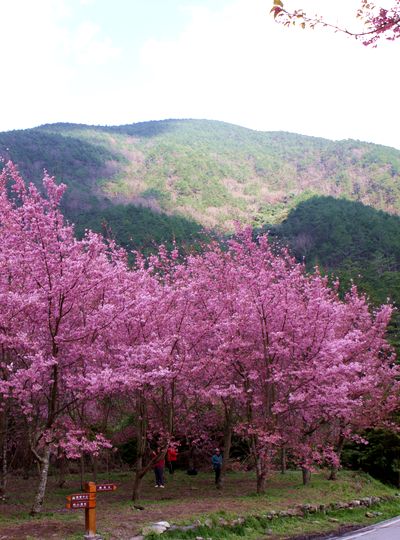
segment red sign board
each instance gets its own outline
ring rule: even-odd
[[[67,496],[67,500],[72,501],[80,501],[89,500],[90,498],[90,493],[81,493],[79,494],[74,494]]]
[[[94,508],[95,506],[95,501],[88,500],[86,501],[70,501],[72,502],[66,504],[66,508],[71,509],[83,509]]]
[[[95,498],[88,493],[84,493],[80,494],[76,494],[67,496],[66,508],[71,509],[86,509],[95,508],[96,504]]]
[[[117,485],[110,483],[99,484],[97,485],[93,482],[86,483],[84,488],[86,492],[85,493],[73,494],[66,497],[67,501],[66,508],[71,509],[85,509],[85,525],[87,533],[95,534],[96,527],[95,520],[96,496],[96,492],[111,492],[117,490]]]
[[[96,487],[96,491],[99,492],[104,492],[115,491],[117,488],[116,484],[108,483],[106,484],[97,484]]]

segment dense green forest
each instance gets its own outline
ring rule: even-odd
[[[175,244],[188,251],[191,247],[204,239],[203,230],[199,224],[183,217],[153,211],[145,207],[130,205],[114,205],[116,206],[93,210],[89,213],[82,212],[70,213],[70,217],[76,228],[77,236],[81,236],[86,228],[99,232],[108,238],[114,239],[122,246],[129,250],[140,250],[147,254],[155,251],[160,244],[164,244],[170,248]]]
[[[299,260],[304,259],[309,270],[318,265],[323,271],[340,273],[347,284],[350,278],[354,279],[374,300],[381,303],[391,296],[392,300],[400,303],[400,284],[399,280],[400,262],[400,217],[383,212],[356,202],[330,197],[314,197],[299,204],[280,225],[274,227],[272,231],[290,245],[292,251]]]
[[[39,182],[43,167],[70,186],[64,203],[66,211],[82,209],[86,212],[119,204],[130,204],[184,217],[205,226],[230,230],[235,219],[260,226],[279,223],[301,202],[315,195],[345,197],[393,213],[400,213],[400,150],[353,140],[335,141],[282,132],[260,132],[221,122],[200,120],[167,120],[112,127],[60,124],[46,125],[34,129],[0,133],[0,154],[18,163],[24,176]]]
[[[303,260],[310,272],[317,265],[322,272],[334,277],[339,277],[343,294],[354,282],[361,291],[367,294],[371,302],[376,305],[391,301],[396,307],[400,306],[400,217],[383,212],[356,202],[330,197],[313,197],[301,203],[289,213],[288,218],[278,225],[270,228],[270,234],[284,244],[288,245],[298,260]],[[400,350],[400,316],[396,309],[393,317],[390,332],[390,340]]]

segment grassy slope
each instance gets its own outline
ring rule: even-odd
[[[289,472],[284,476],[275,473],[270,479],[266,496],[255,496],[255,479],[253,473],[232,473],[228,475],[224,490],[214,490],[212,473],[201,473],[195,478],[178,471],[173,478],[168,477],[166,490],[154,490],[152,475],[146,476],[143,494],[143,511],[135,510],[129,500],[132,478],[131,473],[113,473],[111,479],[119,484],[117,492],[99,496],[98,507],[98,529],[106,539],[128,539],[148,523],[161,520],[167,520],[174,523],[192,523],[196,519],[211,519],[216,525],[220,519],[242,516],[247,519],[246,523],[235,531],[216,526],[209,530],[205,537],[220,538],[245,538],[249,540],[259,538],[261,530],[270,529],[278,535],[296,534],[310,530],[338,530],[340,524],[368,523],[374,520],[365,516],[366,509],[349,511],[336,511],[326,516],[314,514],[308,518],[296,518],[278,519],[268,523],[252,518],[272,510],[280,510],[304,503],[317,504],[348,501],[367,496],[391,495],[396,492],[367,476],[343,471],[338,482],[329,482],[324,474],[313,474],[311,485],[306,487],[301,485],[301,475],[297,472]],[[51,477],[43,516],[34,520],[28,516],[29,504],[32,498],[33,482],[15,478],[10,484],[11,495],[9,504],[3,506],[0,516],[0,534],[12,539],[29,537],[44,539],[55,537],[69,539],[80,538],[83,530],[83,512],[62,510],[66,495],[79,492],[79,478],[71,476],[66,487],[61,489],[56,487],[56,479]],[[399,513],[399,503],[385,503],[380,510],[383,514],[380,518]],[[193,531],[187,534],[181,532],[174,538],[196,538]],[[328,521],[333,518],[340,521]]]
[[[281,540],[285,539],[302,540],[313,538],[320,539],[326,535],[339,534],[352,530],[356,530],[393,517],[398,515],[400,508],[400,502],[396,501],[385,502],[375,506],[371,513],[377,513],[372,517],[366,517],[366,508],[359,508],[348,510],[337,510],[325,513],[310,514],[304,517],[276,518],[271,521],[267,518],[251,516],[247,517],[243,524],[231,527],[222,526],[217,523],[226,517],[223,511],[219,517],[214,515],[215,523],[212,528],[202,526],[193,531],[183,532],[171,532],[164,534],[165,540],[170,539],[178,540],[193,539],[200,537],[216,540],[240,540],[244,539],[249,540]]]

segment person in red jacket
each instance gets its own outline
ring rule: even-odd
[[[164,488],[164,475],[165,461],[164,457],[163,457],[156,462],[155,461],[153,468],[155,475],[155,486],[156,488],[161,487],[159,488]],[[153,451],[152,454],[153,459],[155,457],[161,453],[161,449],[157,447],[157,451]]]
[[[169,446],[167,452],[167,464],[170,475],[174,473],[174,471],[177,459],[177,455],[178,453],[176,448],[171,446]]]

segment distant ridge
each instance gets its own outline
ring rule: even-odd
[[[315,195],[329,196],[362,202],[375,208],[396,214],[400,213],[400,150],[354,140],[336,141],[284,132],[261,132],[218,121],[170,119],[117,126],[90,126],[66,123],[48,124],[31,129],[0,133],[0,154],[15,161],[25,176],[38,182],[44,168],[71,187],[64,202],[68,213],[85,212],[120,204],[131,204],[171,215],[177,215],[206,226],[229,230],[236,219],[257,225],[280,223],[297,204]]]

